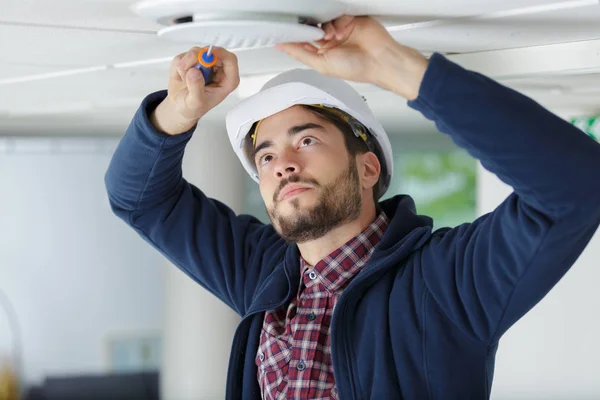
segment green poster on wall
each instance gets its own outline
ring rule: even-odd
[[[580,117],[571,119],[571,123],[589,135],[596,140],[600,140],[600,115],[595,117]]]

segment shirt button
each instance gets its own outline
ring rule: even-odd
[[[315,280],[317,278],[317,274],[313,271],[312,270],[309,274],[309,278],[312,280]]]
[[[264,361],[264,354],[262,353],[259,354],[259,359],[261,362]]]
[[[302,361],[300,361],[297,366],[297,369],[300,371],[302,371],[306,369],[306,364]]]
[[[307,315],[307,319],[310,321],[314,321],[316,318],[316,314],[313,312],[312,312]]]

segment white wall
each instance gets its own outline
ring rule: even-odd
[[[492,400],[513,399],[600,399],[600,328],[600,292],[597,288],[600,281],[600,233],[598,231],[574,266],[542,301],[510,329],[500,341],[492,396]],[[511,193],[512,189],[479,165],[478,176],[478,210],[480,215],[491,211]]]
[[[105,340],[113,335],[134,335],[161,331],[163,316],[163,276],[164,262],[161,256],[111,213],[102,180],[117,140],[69,139],[0,139],[0,289],[6,293],[16,308],[22,331],[25,376],[28,381],[40,380],[47,374],[105,372],[106,365]],[[0,308],[0,353],[8,348],[11,342],[3,312]]]

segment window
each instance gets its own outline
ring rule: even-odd
[[[395,172],[392,184],[386,197],[402,193],[410,195],[414,199],[418,214],[429,216],[433,218],[435,228],[450,226],[451,227],[474,220],[476,216],[476,160],[464,151],[456,149],[449,150],[412,150],[395,153]]]

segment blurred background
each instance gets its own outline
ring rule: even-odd
[[[174,267],[110,212],[103,180],[110,158],[139,104],[148,93],[166,88],[170,59],[195,44],[172,43],[155,36],[161,25],[132,13],[130,0],[0,0],[0,399],[8,399],[12,381],[23,398],[34,399],[223,399],[231,339],[239,318]],[[438,51],[465,67],[485,74],[531,97],[593,137],[600,138],[600,5],[598,1],[496,0],[448,0],[392,2],[348,0],[353,13],[376,15],[399,41],[427,53]],[[501,341],[491,399],[600,399],[600,323],[596,317],[600,302],[596,287],[599,280],[600,237],[598,233],[570,272],[541,303],[513,327]],[[394,150],[395,176],[387,197],[406,192],[416,200],[418,213],[433,216],[436,228],[468,222],[492,210],[512,191],[397,97],[370,85],[355,84],[388,131]],[[201,122],[184,158],[185,178],[241,213],[250,213],[267,222],[258,187],[243,171],[227,140],[224,123],[225,112],[236,102],[256,92],[273,74],[300,66],[272,48],[237,50],[242,77],[239,89]]]

